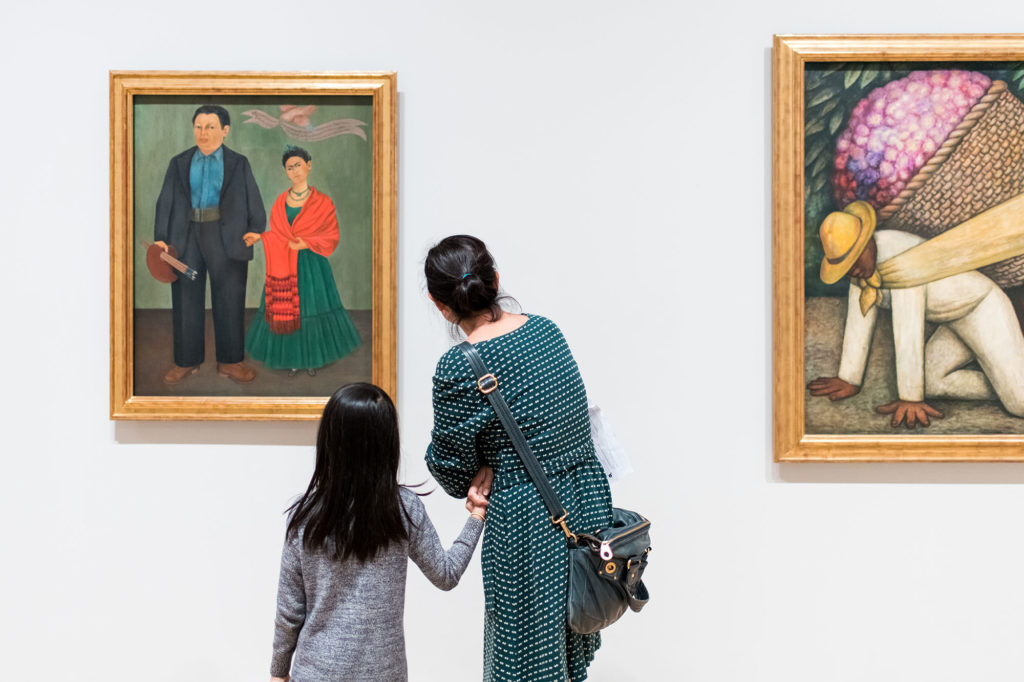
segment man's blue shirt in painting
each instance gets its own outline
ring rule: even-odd
[[[205,155],[197,149],[191,159],[189,179],[190,183],[192,208],[213,208],[219,206],[220,195],[224,176],[223,145],[209,155]]]

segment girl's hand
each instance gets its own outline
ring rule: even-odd
[[[474,504],[471,500],[467,499],[465,506],[468,512],[472,515],[480,517],[481,520],[484,520],[486,516],[486,506],[481,506]]]
[[[485,517],[487,508],[489,504],[488,499],[493,478],[493,471],[491,467],[485,465],[481,467],[476,476],[472,479],[468,493],[466,503],[466,508],[470,513]]]
[[[289,242],[289,247],[294,250],[300,250],[309,248],[306,242],[300,237],[295,242]]]
[[[494,474],[491,466],[483,465],[471,481],[467,498],[467,508],[472,505],[486,509]]]

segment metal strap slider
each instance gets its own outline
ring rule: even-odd
[[[479,378],[477,384],[479,391],[485,395],[492,392],[498,388],[498,383],[497,379],[494,375],[489,373]]]

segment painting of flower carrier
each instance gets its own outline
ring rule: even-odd
[[[1024,459],[1024,72],[1024,41],[1016,38],[1017,52],[1005,52],[1007,38],[938,36],[813,38],[776,37],[775,164],[776,378],[776,458],[786,459]],[[872,56],[870,48],[886,40],[898,49]],[[794,184],[781,168],[787,164],[801,181]],[[796,405],[779,402],[782,393]]]
[[[395,380],[395,311],[394,74],[198,74],[138,72],[112,74],[112,387],[112,417],[146,419],[316,419],[324,401],[340,384],[371,380],[393,392]]]

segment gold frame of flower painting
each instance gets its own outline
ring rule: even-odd
[[[395,73],[119,72],[110,72],[111,178],[111,418],[138,420],[314,420],[338,385],[369,380],[396,395],[397,94]]]
[[[784,35],[773,38],[773,360],[774,458],[781,461],[1024,461],[1024,35]]]

